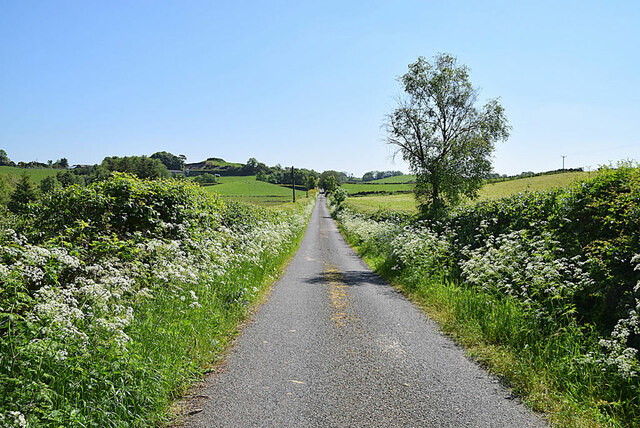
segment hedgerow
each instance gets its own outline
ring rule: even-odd
[[[570,395],[579,402],[589,402],[599,417],[630,425],[640,417],[638,390],[640,386],[640,318],[640,169],[629,163],[613,168],[605,168],[592,178],[565,189],[520,194],[501,199],[464,206],[437,220],[400,217],[373,218],[344,209],[335,210],[334,214],[348,239],[366,256],[378,262],[379,271],[402,284],[405,289],[428,299],[445,299],[460,321],[476,327],[488,343],[506,346],[522,358],[548,371],[557,390]]]
[[[237,203],[226,203],[187,183],[170,180],[143,180],[117,173],[107,180],[84,187],[72,186],[51,192],[29,205],[24,215],[3,214],[0,242],[0,426],[148,426],[165,417],[168,404],[208,364],[214,362],[249,306],[299,241],[312,206],[292,213],[277,212]]]

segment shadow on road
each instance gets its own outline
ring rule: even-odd
[[[404,299],[403,295],[376,274],[370,271],[353,271],[337,272],[329,271],[307,279],[304,282],[308,284],[319,285],[317,284],[324,285],[331,283],[339,282],[350,287],[355,287],[367,285],[372,285],[380,288],[378,291],[387,295]]]

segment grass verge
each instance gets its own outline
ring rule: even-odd
[[[227,311],[215,304],[215,296],[203,302],[203,307],[210,306],[210,311],[191,321],[191,326],[175,333],[189,338],[178,346],[178,350],[193,349],[196,353],[190,357],[195,367],[169,389],[173,392],[162,406],[151,421],[154,425],[165,424],[180,426],[192,406],[190,402],[194,397],[194,390],[197,390],[197,383],[203,380],[206,374],[213,372],[223,363],[235,339],[241,332],[243,323],[250,319],[260,305],[266,301],[273,285],[277,282],[296,253],[304,236],[304,229],[289,245],[271,259],[266,269],[253,265],[246,265],[237,270],[237,279],[257,285],[256,290],[239,310]],[[155,334],[152,329],[153,322],[151,322],[147,331],[151,338]],[[155,310],[150,312],[152,316],[157,316],[159,312]],[[183,314],[177,313],[174,319],[179,320]],[[208,317],[213,313],[218,314],[213,320]],[[210,344],[207,346],[196,346],[199,344]],[[176,371],[170,367],[169,371]]]

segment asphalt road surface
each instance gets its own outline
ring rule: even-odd
[[[195,413],[186,421],[186,426],[199,427],[521,427],[545,426],[545,421],[528,410],[498,381],[465,356],[463,350],[439,332],[437,326],[409,301],[375,275],[344,241],[326,207],[324,197],[320,196],[300,249],[279,282],[275,285],[267,302],[261,306],[234,346],[223,369],[209,377],[198,393],[200,398],[190,404]]]

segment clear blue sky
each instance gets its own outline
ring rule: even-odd
[[[418,56],[431,57],[439,52],[449,52],[471,68],[471,79],[485,98],[501,97],[513,129],[509,140],[496,148],[494,167],[499,174],[559,169],[566,154],[566,167],[593,167],[622,159],[640,159],[640,1],[318,1],[46,1],[0,0],[0,145],[14,161],[69,159],[71,163],[99,163],[105,155],[149,155],[160,150],[186,155],[191,162],[213,156],[244,163],[251,156],[265,163],[347,171],[359,175],[369,170],[408,169],[401,161],[391,162],[392,148],[384,143],[383,117],[394,108],[394,98],[401,90],[396,80]]]

